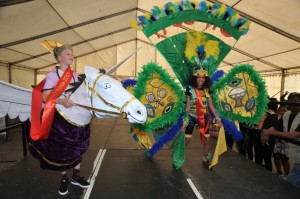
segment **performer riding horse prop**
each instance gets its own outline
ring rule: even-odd
[[[85,70],[85,79],[82,79],[81,84],[74,88],[74,92],[69,97],[77,105],[70,108],[66,108],[60,105],[56,105],[56,109],[71,123],[78,126],[82,126],[88,124],[93,116],[99,118],[124,116],[130,123],[144,123],[147,117],[147,113],[144,105],[125,89],[122,87],[121,83],[107,75],[92,67],[86,65]],[[4,116],[7,114],[13,119],[19,116],[22,122],[30,117],[30,109],[31,103],[30,98],[32,90],[22,88],[0,81],[0,89],[6,92],[1,92],[0,97],[0,115]],[[23,100],[25,96],[27,99]]]

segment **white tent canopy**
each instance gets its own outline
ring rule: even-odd
[[[79,73],[83,73],[83,66],[87,65],[107,69],[115,64],[139,47],[144,47],[127,61],[113,74],[120,77],[135,77],[143,65],[151,61],[157,62],[173,75],[171,68],[163,57],[142,33],[130,27],[130,22],[139,16],[151,11],[152,7],[156,5],[161,7],[171,0],[125,0],[119,1],[97,0],[48,0],[22,1],[0,1],[0,25],[1,29],[0,46],[0,79],[27,88],[39,82],[49,70],[55,66],[56,62],[52,55],[39,44],[44,40],[53,40],[73,45],[76,59],[72,67]],[[300,0],[271,0],[267,1],[255,0],[208,0],[213,3],[223,3],[238,11],[244,17],[249,18],[252,22],[248,34],[241,37],[233,49],[222,62],[219,68],[225,71],[238,64],[245,63],[254,65],[255,69],[265,77],[270,97],[281,91],[298,91],[300,67],[300,20],[298,16],[300,11]]]

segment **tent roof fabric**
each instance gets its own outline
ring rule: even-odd
[[[0,63],[32,69],[41,69],[55,64],[53,56],[39,44],[44,40],[49,39],[73,45],[75,56],[80,57],[131,41],[138,41],[149,43],[148,39],[140,32],[130,27],[130,21],[136,20],[137,16],[150,12],[152,7],[156,5],[161,7],[171,0],[125,0],[121,1],[97,0],[40,0],[36,1],[19,1],[15,4],[9,5],[0,5],[0,26],[2,30],[0,40]],[[246,63],[253,64],[258,72],[272,72],[277,73],[284,70],[300,71],[300,21],[298,15],[300,11],[300,0],[271,0],[267,1],[255,0],[208,0],[213,3],[223,3],[240,12],[241,16],[248,18],[252,21],[248,34],[240,39],[220,65],[221,69],[228,69],[237,64]]]

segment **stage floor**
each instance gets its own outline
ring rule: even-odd
[[[234,151],[229,150],[220,157],[218,165],[211,170],[202,167],[202,156],[203,152],[198,133],[194,131],[194,136],[190,144],[187,148],[187,155],[185,164],[181,170],[175,170],[172,166],[171,152],[167,146],[151,159],[145,158],[143,149],[129,135],[129,125],[125,120],[113,118],[114,119],[96,119],[92,121],[92,132],[90,148],[83,158],[81,173],[90,179],[91,185],[89,189],[83,189],[69,185],[69,193],[65,197],[60,197],[57,191],[59,184],[60,177],[57,172],[41,170],[38,161],[29,155],[0,173],[0,199],[23,198],[80,198],[129,199],[192,199],[196,198],[213,199],[236,199],[240,198],[247,199],[281,199],[286,198],[295,199],[300,197],[300,190],[293,187],[284,180],[258,165],[248,160]]]

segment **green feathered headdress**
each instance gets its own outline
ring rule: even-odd
[[[250,23],[248,19],[241,17],[237,12],[223,4],[212,4],[205,1],[197,2],[195,1],[191,2],[186,0],[179,3],[168,2],[163,8],[156,6],[152,8],[151,12],[142,16],[138,16],[138,20],[130,25],[140,30],[146,35],[168,62],[182,86],[187,86],[189,77],[193,74],[195,65],[202,66],[207,71],[210,78],[214,73],[221,62],[233,47],[221,40],[224,38],[231,37],[237,41],[240,37],[248,32]],[[208,29],[212,24],[214,32],[218,27],[222,36],[220,38],[204,31]],[[206,28],[201,30],[196,30],[197,22],[206,23]],[[180,31],[173,33],[167,32],[172,28],[180,28]]]

